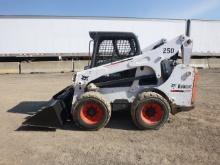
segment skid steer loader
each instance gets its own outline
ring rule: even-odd
[[[193,109],[195,100],[197,79],[198,75],[196,69],[189,65],[192,51],[192,41],[188,36],[181,35],[169,41],[162,39],[147,47],[141,51],[137,37],[133,33],[127,32],[89,32],[93,42],[93,51],[89,65],[82,71],[73,74],[73,83],[52,97],[48,106],[44,107],[37,113],[25,121],[23,125],[43,127],[59,127],[70,121],[74,123],[82,129],[91,130],[97,130],[106,126],[110,119],[112,111],[117,111],[130,108],[133,123],[140,129],[158,129],[166,123],[170,114],[175,114],[180,109]]]

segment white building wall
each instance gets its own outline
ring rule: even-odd
[[[193,46],[193,53],[194,55],[209,56],[220,56],[220,21],[206,21],[196,20],[192,20],[191,23],[191,37],[193,40],[194,45]]]
[[[47,18],[31,18],[0,18],[0,54],[44,53],[88,53],[88,44],[90,40],[88,32],[91,31],[119,31],[134,32],[138,37],[142,49],[148,45],[162,38],[172,39],[174,37],[181,34],[185,34],[186,23],[185,20],[162,20],[156,19],[150,20],[146,19],[112,18]]]

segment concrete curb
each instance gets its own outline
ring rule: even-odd
[[[85,69],[83,68],[88,65],[88,60],[80,60],[78,61],[52,61],[32,62],[22,62],[19,66],[19,62],[0,62],[0,74],[13,73],[17,74],[20,73],[44,73],[69,72],[73,72],[71,71],[77,72]],[[220,68],[220,58],[204,58],[202,59],[192,59],[191,62],[191,66],[207,69],[209,68],[211,69]]]
[[[73,71],[73,62],[71,61],[44,61],[40,62],[22,62],[21,65],[21,73],[35,73],[44,72],[48,73],[59,72],[69,72]]]
[[[78,61],[74,61],[74,72],[76,72],[84,70],[84,67],[88,65],[88,60],[80,60]]]
[[[206,69],[209,68],[208,60],[206,59],[191,59],[191,64],[190,65],[198,68],[202,68]]]
[[[218,68],[220,68],[220,58],[209,58],[208,60],[209,68],[213,69]]]
[[[18,74],[19,72],[19,63],[17,62],[0,62],[0,74],[14,73]]]

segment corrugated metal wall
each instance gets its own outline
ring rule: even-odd
[[[191,20],[191,36],[194,42],[193,49],[193,53],[194,55],[207,56],[220,56],[220,21],[207,21],[195,20]]]
[[[58,55],[61,53],[88,53],[88,44],[90,40],[88,32],[91,31],[124,31],[133,32],[138,36],[140,43],[142,49],[152,43],[162,38],[167,38],[168,40],[181,34],[185,34],[186,30],[186,20],[145,19],[125,18],[108,18],[66,17],[8,17],[0,17],[0,54],[50,54],[54,54]],[[220,32],[220,21],[205,21],[191,20],[191,35],[194,41],[194,46],[193,53],[196,55],[220,55]]]

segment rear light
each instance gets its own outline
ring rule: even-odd
[[[192,93],[192,104],[196,102],[195,101],[197,97],[197,83],[199,79],[199,74],[196,68],[194,71],[194,79]]]

